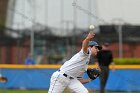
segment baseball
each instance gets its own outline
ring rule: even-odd
[[[90,25],[89,28],[90,29],[94,29],[95,28],[94,25]]]

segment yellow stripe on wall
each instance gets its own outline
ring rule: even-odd
[[[13,64],[15,65],[11,64],[2,64],[1,63],[0,68],[9,68],[18,69],[31,68],[42,69],[46,68],[51,69],[57,69],[61,67],[61,65],[17,65]],[[115,68],[118,69],[140,69],[140,65],[115,65]],[[95,68],[95,65],[89,65],[89,68]],[[109,67],[112,68],[112,66]]]
[[[17,65],[13,64],[15,65],[11,64],[2,64],[1,66],[0,64],[0,68],[16,68],[20,69],[27,68],[39,68],[39,69],[43,68],[41,69],[46,68],[51,68],[49,69],[53,68],[52,69],[56,68],[60,68],[62,66],[60,65]]]

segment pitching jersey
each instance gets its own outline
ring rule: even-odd
[[[83,51],[83,49],[81,49],[81,51],[74,55],[71,59],[67,61],[61,66],[60,70],[69,75],[73,77],[83,77],[85,71],[87,70],[88,66],[91,53],[90,47],[88,50],[90,52],[88,54]]]

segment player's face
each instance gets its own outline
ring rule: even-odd
[[[94,46],[91,48],[92,54],[94,56],[96,56],[98,51],[99,51],[98,47]]]

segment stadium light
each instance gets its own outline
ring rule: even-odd
[[[116,27],[119,35],[118,34],[119,44],[119,58],[122,58],[123,56],[123,44],[122,31],[122,27],[124,23],[124,20],[120,18],[116,18],[112,20],[112,22],[115,26],[116,25],[118,26]]]

